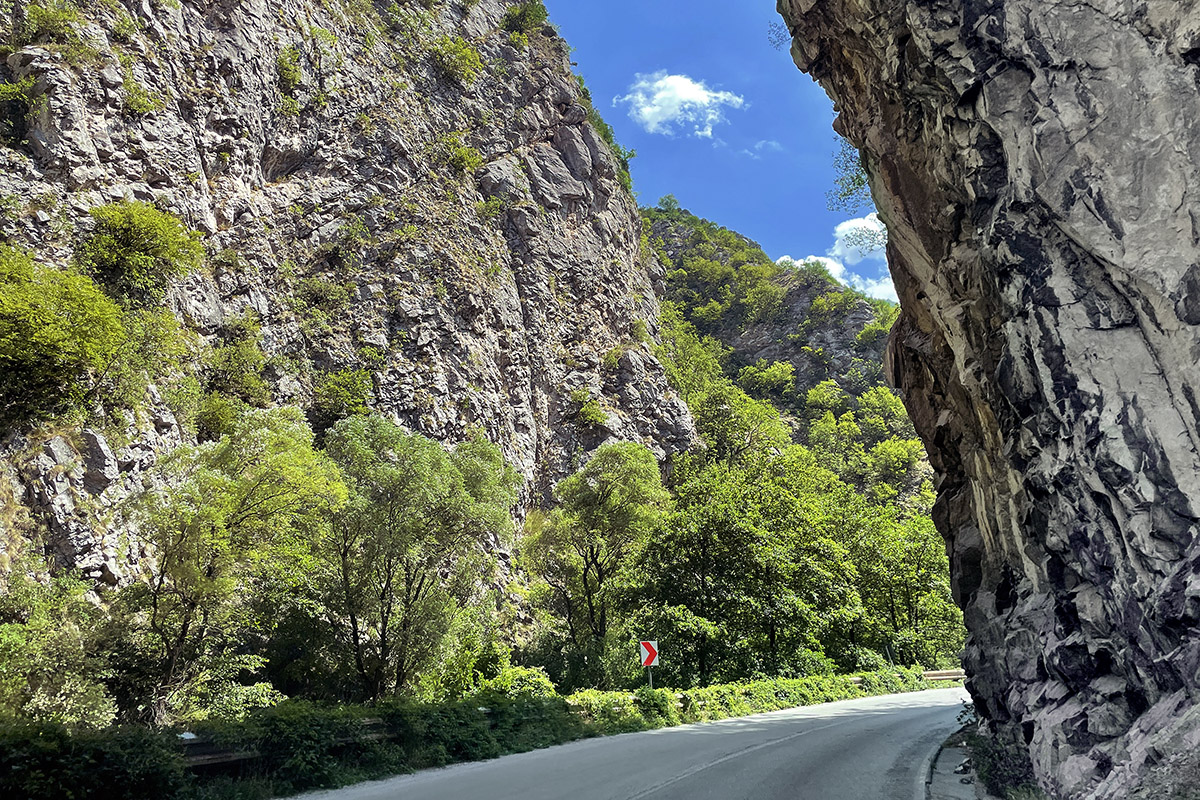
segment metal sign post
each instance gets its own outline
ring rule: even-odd
[[[659,658],[658,645],[658,641],[641,641],[639,644],[640,657],[641,665],[647,668],[649,681],[649,688],[653,689],[653,677],[652,668],[658,665]]]

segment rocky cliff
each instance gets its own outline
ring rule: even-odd
[[[688,312],[690,305],[710,302],[722,293],[716,285],[695,290],[697,262],[713,261],[730,270],[757,268],[760,286],[744,292],[748,295],[767,295],[770,301],[740,314],[728,313],[707,323],[693,307],[687,317],[731,350],[729,369],[735,376],[743,366],[784,361],[795,367],[795,386],[784,396],[771,399],[785,407],[803,407],[807,392],[821,382],[831,380],[854,397],[883,382],[883,357],[894,305],[883,301],[873,301],[835,281],[819,263],[775,265],[756,242],[682,210],[644,209],[650,239],[666,269],[659,288],[662,296],[675,300]]]
[[[270,402],[311,406],[315,386],[342,369],[369,371],[368,405],[417,431],[450,443],[481,427],[526,477],[525,499],[537,502],[592,449],[614,438],[646,442],[661,457],[695,443],[687,408],[669,388],[638,321],[653,335],[658,309],[640,242],[640,224],[619,157],[597,127],[586,93],[570,71],[567,46],[548,25],[525,31],[502,22],[514,4],[503,0],[405,0],[389,4],[255,0],[232,2],[18,3],[18,31],[0,30],[0,38],[17,41],[1,64],[0,239],[33,251],[40,262],[63,267],[92,224],[88,210],[119,198],[151,202],[204,234],[205,267],[171,286],[168,305],[206,353],[252,309]],[[153,386],[120,426],[97,423],[113,416],[96,407],[86,421],[7,430],[2,447],[0,542],[32,527],[45,528],[60,564],[82,566],[90,576],[115,581],[129,544],[112,504],[143,487],[144,474],[163,452],[196,435],[163,386]],[[584,401],[602,409],[605,422],[578,414]],[[602,369],[601,355],[620,347],[618,368]]]
[[[1127,798],[1148,771],[1170,778],[1200,743],[1200,470],[1197,389],[1200,384],[1200,226],[1195,209],[1200,178],[1200,6],[1176,0],[780,0],[797,64],[820,81],[837,103],[838,129],[863,150],[876,200],[890,233],[889,261],[904,308],[890,347],[890,366],[940,477],[937,521],[948,542],[956,590],[970,633],[965,656],[978,709],[1002,738],[1028,747],[1038,779],[1054,795],[1070,798]]]

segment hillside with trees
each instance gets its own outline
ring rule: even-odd
[[[268,775],[225,775],[195,796],[253,798],[590,735],[922,686],[918,667],[954,666],[962,640],[961,619],[950,598],[945,551],[929,520],[929,473],[900,400],[880,382],[881,347],[895,310],[845,290],[815,265],[777,266],[749,241],[665,202],[640,216],[629,189],[628,158],[595,110],[540,2],[304,4],[305,21],[186,1],[159,6],[18,3],[22,23],[0,22],[8,58],[0,68],[0,673],[0,794],[78,797],[74,781],[121,786],[128,796],[192,797],[179,754],[185,731],[250,752]],[[659,640],[665,693],[647,690],[634,643]],[[354,750],[368,719],[404,744]]]

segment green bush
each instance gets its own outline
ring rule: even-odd
[[[248,408],[247,404],[239,398],[226,395],[216,391],[211,391],[200,400],[195,419],[196,433],[199,441],[216,441],[223,435],[232,430],[234,424]]]
[[[677,725],[681,722],[674,693],[665,689],[652,689],[648,687],[640,687],[634,694],[634,704],[642,718],[653,724],[660,724],[666,726]]]
[[[0,82],[0,142],[15,144],[23,140],[27,127],[27,119],[35,103],[33,91],[36,81],[35,75],[29,75],[17,82]]]
[[[133,306],[160,304],[171,280],[195,269],[204,256],[198,232],[191,231],[172,215],[140,201],[120,201],[90,210],[96,229],[76,250],[75,263],[81,270],[93,276],[114,296]]]
[[[442,36],[434,42],[430,51],[436,64],[445,75],[464,85],[472,84],[483,70],[483,64],[478,50],[461,37]]]
[[[473,175],[483,164],[483,159],[479,151],[464,142],[464,132],[453,132],[440,137],[437,142],[438,148],[436,155],[437,160],[448,167],[459,176]]]
[[[343,310],[348,306],[350,299],[350,292],[346,285],[334,283],[328,280],[320,278],[304,278],[297,283],[295,294],[296,298],[306,307],[318,309],[330,315],[335,314]]]
[[[300,64],[300,54],[296,47],[290,45],[283,48],[276,60],[277,77],[280,90],[286,96],[292,96],[296,89],[301,84],[303,76]]]
[[[8,798],[36,798],[40,800],[144,800],[148,798],[180,798],[186,784],[181,755],[166,735],[139,728],[110,728],[102,730],[71,729],[61,725],[29,723],[0,720],[0,796]]]
[[[29,4],[25,10],[25,24],[21,39],[26,43],[45,42],[70,43],[77,37],[72,27],[81,21],[80,13],[74,5],[64,0],[51,0],[51,2]]]
[[[507,10],[500,26],[507,32],[527,35],[541,28],[547,22],[548,14],[541,0],[527,0]]]
[[[103,372],[126,340],[121,311],[87,277],[34,264],[28,252],[0,244],[0,429],[23,421],[65,411],[83,399],[89,390],[88,375]]]
[[[368,404],[374,388],[372,375],[368,370],[347,368],[326,374],[320,378],[314,390],[313,410],[314,428],[321,431],[331,426],[338,421],[347,417],[369,413],[370,409]]]
[[[258,343],[260,327],[252,312],[248,311],[244,315],[228,322],[223,331],[225,343],[214,348],[207,388],[212,392],[238,399],[251,406],[265,407],[271,398],[270,391],[262,375],[267,361]]]
[[[124,89],[125,109],[130,116],[139,117],[159,111],[166,105],[166,99],[161,95],[148,89],[135,78],[131,70],[126,70]]]
[[[597,427],[607,423],[609,417],[598,400],[592,398],[590,392],[584,388],[573,390],[569,398],[575,406],[575,418],[583,425],[591,427]]]
[[[554,698],[557,694],[555,688],[543,669],[539,667],[508,666],[503,668],[494,678],[484,681],[481,686],[480,693],[497,693],[511,700],[538,698]]]

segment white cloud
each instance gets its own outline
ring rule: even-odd
[[[885,261],[886,229],[875,212],[864,217],[845,221],[839,224],[834,230],[835,242],[828,255],[841,261],[849,266],[854,266],[865,260]]]
[[[674,135],[677,128],[683,129],[700,138],[712,138],[714,126],[724,121],[724,108],[738,109],[745,106],[744,98],[730,92],[713,90],[703,83],[684,75],[669,74],[664,70],[649,74],[637,74],[628,94],[614,98],[614,106],[627,104],[629,116],[649,133]]]
[[[780,264],[816,261],[824,265],[832,277],[844,285],[851,286],[872,297],[898,302],[898,297],[894,285],[886,271],[886,257],[884,246],[886,239],[886,229],[875,213],[862,218],[844,221],[836,227],[834,233],[835,242],[825,256],[811,256],[798,260],[787,255],[777,260]],[[883,272],[883,277],[877,279],[864,277],[848,267],[855,267],[863,263]]]
[[[742,149],[738,154],[757,160],[761,159],[764,152],[783,152],[785,148],[778,142],[774,140],[763,140],[756,143],[751,147]]]

